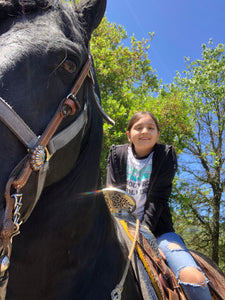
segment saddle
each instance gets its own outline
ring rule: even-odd
[[[174,274],[160,255],[155,238],[148,228],[141,226],[137,239],[136,245],[136,249],[132,263],[132,265],[136,278],[140,285],[144,299],[181,300],[186,300],[186,297]],[[221,272],[211,264],[200,254],[194,251],[190,251],[192,255],[209,280],[209,286],[211,295],[213,300],[221,300],[225,299],[225,278]],[[132,242],[134,238],[135,228],[135,224],[131,222],[127,222],[123,220],[116,221],[119,223],[119,229],[128,247],[128,239]],[[139,282],[142,280],[146,281],[145,275],[143,275],[143,271],[139,266],[139,270],[137,272],[137,261],[141,261],[144,267],[145,271],[148,275],[155,292],[155,296],[149,296],[149,291],[146,292],[146,283],[143,289],[143,283]]]
[[[208,279],[209,279],[209,283],[208,284],[212,298],[213,299],[225,300],[225,277],[223,273],[216,264],[207,257],[204,255],[198,252],[191,250],[190,251],[191,255],[192,255],[196,262],[205,274]]]

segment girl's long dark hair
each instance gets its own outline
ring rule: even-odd
[[[160,132],[159,124],[157,118],[154,116],[155,115],[149,112],[138,112],[134,114],[129,121],[127,126],[127,130],[129,133],[131,129],[134,124],[135,123],[140,120],[143,116],[147,115],[151,117],[153,120],[157,128],[158,132]]]

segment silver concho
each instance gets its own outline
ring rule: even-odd
[[[10,263],[9,259],[7,255],[3,255],[5,256],[0,257],[0,273],[5,272],[9,267]]]
[[[40,170],[41,167],[44,163],[46,159],[46,155],[44,147],[39,145],[39,146],[36,147],[33,151],[31,157],[31,166],[34,171],[36,171]]]

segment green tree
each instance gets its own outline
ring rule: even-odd
[[[160,142],[173,145],[175,147],[177,154],[182,153],[183,149],[187,144],[187,139],[192,135],[194,127],[189,117],[189,103],[184,97],[183,92],[173,87],[167,92],[163,89],[160,91],[159,95],[150,101],[146,102],[146,109],[154,113],[159,121],[160,125]]]
[[[224,244],[224,219],[220,218],[221,212],[224,211],[224,198],[225,176],[224,168],[225,156],[225,150],[223,142],[225,137],[225,62],[224,45],[220,44],[214,48],[210,39],[208,46],[202,45],[202,58],[192,62],[186,57],[186,64],[187,70],[183,72],[183,77],[178,72],[175,82],[184,94],[183,94],[190,104],[190,112],[192,117],[192,121],[195,125],[195,131],[188,142],[187,146],[182,157],[182,181],[179,181],[176,197],[180,204],[180,208],[186,216],[192,215],[192,220],[188,221],[194,226],[201,225],[204,230],[195,232],[199,234],[210,250],[210,256],[218,264],[220,255],[219,251],[220,247],[219,237]]]

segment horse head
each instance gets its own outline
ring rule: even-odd
[[[59,1],[31,1],[0,1],[0,87],[1,109],[0,136],[1,140],[0,147],[1,170],[0,175],[0,191],[1,237],[3,241],[4,252],[10,252],[8,243],[14,230],[15,224],[7,225],[15,209],[14,204],[18,197],[14,199],[11,195],[23,194],[22,208],[15,217],[21,221],[27,220],[38,200],[43,189],[56,184],[72,171],[75,165],[79,169],[83,157],[90,149],[94,152],[93,159],[92,175],[80,180],[76,191],[95,189],[98,179],[99,159],[101,147],[102,121],[93,103],[93,96],[98,106],[100,98],[93,66],[89,50],[89,42],[93,31],[99,24],[105,12],[106,0],[81,1],[76,7]],[[35,170],[31,165],[33,156],[34,161],[42,159],[40,168]],[[37,153],[41,141],[45,143],[44,147]],[[11,204],[7,204],[4,195],[8,194],[10,195],[8,200]],[[23,175],[26,168],[30,169],[28,176]],[[92,138],[93,132],[96,139]],[[44,173],[44,178],[39,174]]]
[[[69,96],[73,83],[80,79],[80,74],[90,55],[88,46],[92,31],[97,27],[105,11],[105,1],[82,1],[75,10],[68,9],[68,5],[58,4],[53,7],[50,2],[42,1],[28,1],[18,10],[18,1],[7,2],[8,6],[2,6],[1,14],[5,17],[1,32],[0,42],[1,48],[0,60],[1,60],[0,74],[1,94],[2,102],[13,109],[37,137],[41,136],[50,122],[58,108],[62,99]],[[80,117],[80,124],[69,130],[77,129],[77,135],[73,136],[68,142],[61,142],[61,146],[53,150],[54,154],[49,162],[48,174],[45,181],[45,186],[51,185],[64,177],[73,167],[79,155],[83,135],[89,124],[87,119],[91,117],[90,111],[93,103],[88,103],[88,90],[87,85],[91,83],[87,78],[90,70],[87,71],[76,95],[72,95],[75,99],[68,99],[75,103],[75,111],[71,116],[65,117],[56,129],[56,133],[60,131],[65,140],[67,132],[63,131],[70,124]],[[39,141],[29,141],[24,146],[19,139],[25,134],[23,127],[16,137],[14,132],[9,130],[10,121],[6,124],[0,123],[2,141],[0,148],[2,158],[0,180],[1,209],[5,207],[3,197],[6,184],[11,172],[29,150],[30,152]],[[27,186],[37,179],[37,173],[33,172]],[[101,133],[101,123],[97,120],[96,125]],[[88,110],[82,117],[79,116],[84,110]],[[14,176],[19,176],[19,167]],[[47,146],[54,146],[54,141]],[[31,192],[28,188],[30,200]],[[48,31],[51,26],[51,32]]]

